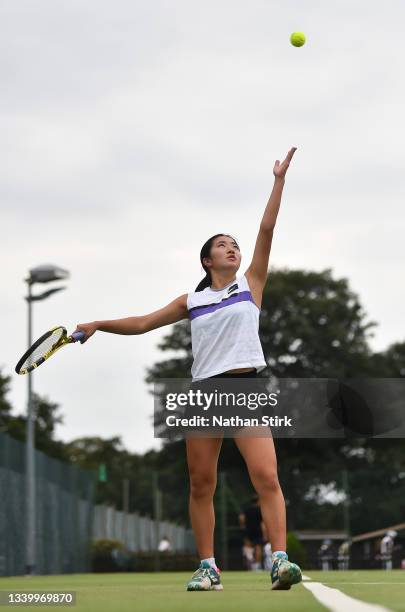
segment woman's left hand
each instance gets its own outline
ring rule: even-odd
[[[279,160],[276,160],[273,171],[275,177],[278,178],[284,178],[287,170],[289,166],[291,160],[294,154],[297,149],[298,148],[294,147],[289,150],[289,151],[285,159],[281,164]]]

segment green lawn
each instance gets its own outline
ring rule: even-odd
[[[0,590],[28,590],[77,591],[77,604],[74,609],[86,612],[108,612],[112,611],[127,612],[156,612],[160,610],[167,612],[180,612],[184,611],[197,612],[262,612],[281,610],[285,612],[315,612],[325,609],[302,584],[294,586],[290,591],[280,592],[271,591],[268,572],[224,572],[222,576],[224,592],[185,592],[185,584],[190,577],[189,573],[145,573],[81,574],[50,576],[0,578]],[[396,611],[405,611],[405,571],[398,570],[390,572],[374,571],[324,572],[304,572],[314,580],[333,588],[337,588],[350,596],[372,603],[378,603]],[[23,606],[28,610],[36,610],[39,606]],[[45,606],[50,610],[57,610],[57,606]]]

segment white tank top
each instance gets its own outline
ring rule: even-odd
[[[199,380],[237,368],[254,367],[259,372],[267,366],[264,356],[259,336],[259,318],[260,310],[254,302],[246,277],[244,275],[218,290],[214,290],[207,286],[203,291],[189,293],[187,297],[187,306],[191,325],[192,351],[194,360],[191,370],[192,380]]]

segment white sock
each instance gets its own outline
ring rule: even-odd
[[[212,568],[213,566],[216,570],[218,569],[215,562],[215,558],[213,557],[209,558],[208,558],[201,560],[201,564],[204,561],[208,562]]]
[[[277,558],[279,553],[281,553],[287,557],[288,560],[288,556],[285,551],[279,551],[281,550],[277,551],[276,551],[272,553],[272,560],[274,561],[275,558]]]

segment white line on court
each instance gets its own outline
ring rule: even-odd
[[[318,582],[311,582],[311,578],[303,575],[303,586],[309,590],[319,602],[332,612],[391,612],[389,609],[379,605],[367,603],[349,596],[334,588],[328,587]]]
[[[331,584],[338,585],[347,585],[345,584],[357,585],[361,584],[362,585],[394,585],[401,585],[405,587],[405,583],[404,581],[400,582],[353,582],[348,582],[344,581],[346,582],[337,582],[329,583]],[[323,584],[329,584],[327,581]]]

